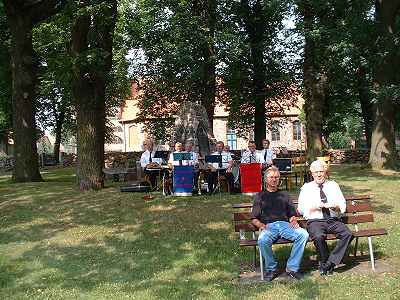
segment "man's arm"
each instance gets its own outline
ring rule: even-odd
[[[142,169],[143,168],[147,167],[145,166],[147,165],[145,152],[143,153],[142,153],[140,161]]]
[[[258,228],[263,230],[268,226],[260,221],[261,211],[261,193],[260,193],[255,196],[252,209],[251,216],[252,220],[252,224]]]
[[[297,214],[296,209],[293,204],[292,200],[290,198],[288,194],[287,197],[287,215],[289,219],[290,226],[293,228],[298,228],[299,226],[298,222],[297,221]]]

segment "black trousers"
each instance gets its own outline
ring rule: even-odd
[[[319,262],[325,262],[329,261],[337,265],[341,262],[351,241],[352,241],[353,237],[352,233],[346,225],[337,218],[331,218],[327,220],[325,219],[316,219],[307,221],[307,230],[310,236],[313,241],[317,251],[319,258]],[[339,239],[335,247],[330,254],[328,248],[326,241],[326,234],[335,234],[338,239]]]
[[[210,193],[213,192],[215,186],[217,182],[218,177],[218,173],[219,175],[224,175],[227,179],[229,187],[229,191],[232,193],[234,190],[234,178],[232,173],[230,172],[226,172],[226,169],[220,169],[219,172],[217,171],[213,172],[209,172],[208,177],[208,189]]]

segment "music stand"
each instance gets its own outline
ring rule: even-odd
[[[173,153],[173,161],[192,160],[192,154],[189,152],[176,152],[178,153]]]
[[[292,162],[291,158],[277,158],[273,159],[273,165],[274,165],[278,168],[280,172],[291,172],[292,170]]]
[[[165,151],[166,150],[162,151],[156,151],[154,157],[155,158],[161,158],[164,162],[168,161],[169,157],[169,151]]]

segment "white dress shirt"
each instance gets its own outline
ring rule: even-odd
[[[251,152],[249,149],[242,154],[241,163],[262,163],[260,153],[257,151]]]
[[[311,208],[316,208],[321,204],[320,190],[319,186],[313,180],[312,182],[306,183],[302,186],[298,200],[298,210],[300,214],[302,214],[305,219],[323,219],[323,214],[321,209],[315,210],[311,212]],[[344,213],[346,210],[346,201],[343,195],[339,186],[336,182],[332,181],[325,181],[322,188],[327,198],[327,203],[336,206],[340,206],[340,213]],[[331,209],[329,209],[331,217],[338,217],[341,215],[339,213]]]
[[[150,160],[150,152],[151,151],[147,150],[146,151],[142,153],[140,161],[142,169],[143,168],[144,168],[150,163],[149,158]],[[155,152],[154,149],[151,153],[152,162],[158,163],[160,166],[162,163],[162,158],[154,158],[156,150]]]
[[[276,156],[272,149],[264,149],[259,152],[259,154],[261,159],[260,162],[264,164],[272,164],[272,160],[277,157]],[[265,154],[266,152],[266,156]],[[264,158],[265,156],[265,160]]]
[[[222,157],[222,166],[221,168],[219,167],[219,163],[213,163],[211,164],[215,169],[227,169],[228,166],[231,161],[232,163],[232,157],[230,152],[222,151],[221,153],[217,151],[215,152],[213,152],[212,155],[221,155]]]

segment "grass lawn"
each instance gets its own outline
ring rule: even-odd
[[[0,299],[244,299],[400,299],[400,272],[374,274],[370,272],[359,274],[344,272],[322,280],[317,276],[309,276],[301,282],[241,284],[238,279],[241,264],[251,261],[251,249],[239,249],[237,235],[233,232],[231,204],[245,201],[240,195],[204,196],[185,198],[164,198],[159,195],[154,200],[146,202],[142,199],[143,194],[129,193],[120,193],[115,184],[108,183],[109,187],[101,191],[81,193],[76,189],[73,169],[61,169],[42,172],[46,181],[41,183],[13,184],[8,176],[0,176]],[[341,185],[345,193],[372,194],[376,227],[384,226],[388,229],[389,235],[373,239],[378,258],[377,264],[387,261],[396,271],[400,269],[400,174],[377,174],[358,165],[333,167],[332,177]],[[275,249],[280,257],[288,254],[288,246]],[[308,243],[307,255],[314,252],[313,245]],[[361,239],[362,246],[367,250],[367,239]]]

